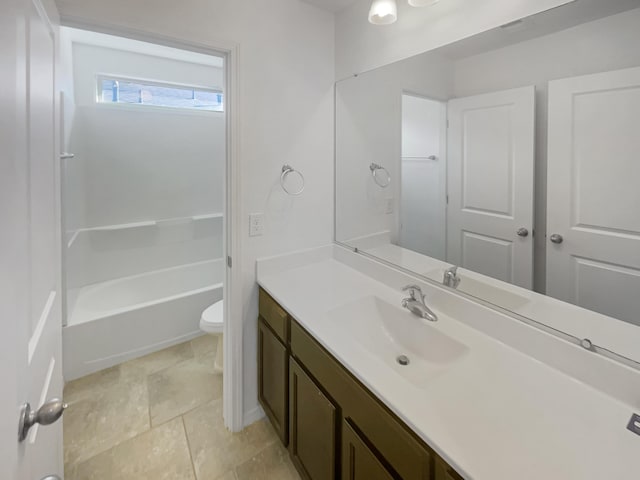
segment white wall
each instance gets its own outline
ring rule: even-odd
[[[368,11],[372,0],[358,0],[354,5],[339,13],[336,18],[336,75],[339,80],[355,73],[359,73],[439,47],[533,14],[567,3],[570,0],[446,0],[427,8],[412,8],[404,1],[398,1],[398,22],[388,26],[374,26],[368,22]]]
[[[242,220],[242,253],[244,318],[231,320],[244,322],[245,412],[254,412],[257,405],[256,347],[257,291],[255,280],[255,258],[326,244],[332,242],[333,161],[334,16],[296,0],[271,0],[267,3],[244,0],[192,0],[188,2],[156,1],[151,11],[146,3],[123,0],[58,0],[62,17],[73,17],[85,22],[112,25],[191,42],[215,45],[216,38],[237,42],[240,47],[240,174],[242,185],[242,205],[234,211]],[[304,173],[307,186],[303,195],[294,199],[283,196],[278,184],[281,167],[287,162]],[[248,213],[265,211],[265,235],[248,238]]]
[[[353,239],[381,232],[391,232],[391,241],[397,242],[399,222],[399,192],[401,173],[401,147],[402,97],[405,92],[446,100],[452,93],[452,68],[450,62],[434,53],[413,58],[339,82],[336,86],[336,196],[339,207],[336,212],[336,236],[338,240],[352,243]],[[391,175],[391,185],[383,190],[374,184],[369,167],[372,162],[385,167]],[[392,209],[387,210],[390,201]]]
[[[81,190],[76,201],[68,201],[68,226],[84,228],[223,212],[225,134],[224,115],[217,112],[198,112],[133,105],[111,105],[96,103],[96,79],[99,73],[193,85],[220,87],[224,79],[220,68],[90,45],[73,43],[73,57],[75,98],[76,108],[70,147],[77,157],[68,163],[67,173],[71,176],[75,168],[83,170],[80,178],[66,185],[72,196],[76,187]],[[77,205],[82,205],[82,213],[75,210]]]
[[[625,68],[640,65],[640,8],[580,25],[560,32],[460,60],[454,64],[454,95],[459,97],[529,85],[536,85],[536,137],[535,244],[535,269],[534,290],[545,292],[546,276],[546,218],[547,132],[547,89],[549,80]]]
[[[225,171],[225,116],[218,112],[180,110],[136,105],[111,105],[96,103],[97,75],[104,74],[216,88],[223,87],[223,71],[219,67],[78,42],[76,33],[62,29],[61,43],[64,61],[60,67],[73,78],[62,83],[67,92],[65,101],[74,115],[63,123],[69,144],[67,148],[76,156],[63,162],[64,177],[63,192],[67,250],[65,255],[68,315],[72,313],[76,289],[94,283],[187,263],[222,257],[222,218],[192,219],[205,214],[222,214]],[[152,224],[133,228],[113,227],[139,222]],[[122,46],[136,48],[136,44]]]

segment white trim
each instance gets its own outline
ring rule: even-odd
[[[61,25],[143,41],[206,54],[223,56],[225,65],[226,127],[227,146],[226,150],[225,221],[225,233],[224,252],[233,258],[233,268],[227,268],[224,292],[224,338],[223,413],[225,426],[233,432],[241,431],[244,427],[243,370],[243,316],[241,262],[241,231],[240,220],[242,209],[241,200],[240,165],[239,114],[240,108],[239,93],[239,44],[219,39],[204,44],[101,22],[89,21],[85,19],[62,15]]]
[[[256,406],[256,407],[244,413],[244,427],[248,427],[250,425],[260,420],[265,417],[264,411],[260,406]]]
[[[225,254],[233,260],[232,269],[227,265],[226,285],[223,292],[224,304],[224,337],[223,414],[225,426],[233,432],[241,431],[244,426],[244,414],[243,335],[244,309],[242,293],[241,244],[241,218],[242,206],[241,201],[240,164],[241,159],[239,134],[240,128],[240,100],[239,45],[235,44],[227,52],[225,59],[225,93],[227,101],[227,160],[225,192]]]

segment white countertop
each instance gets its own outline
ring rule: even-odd
[[[389,285],[416,280],[387,267],[376,266],[370,271],[385,272],[384,284],[359,270],[364,260],[351,262],[359,271],[343,262],[346,253],[335,254],[337,247],[325,250],[267,260],[258,263],[258,283],[328,350],[428,444],[465,478],[478,480],[625,479],[639,478],[640,438],[625,428],[633,412],[640,413],[640,374],[625,367],[535,330],[506,316],[447,292],[431,292],[434,286],[424,285],[423,289],[432,300],[429,304],[440,318],[432,327],[470,347],[467,354],[419,388],[405,380],[384,363],[378,361],[327,320],[328,311],[359,298],[374,295],[397,306],[405,295]],[[598,379],[599,374],[605,375],[603,383],[624,378],[624,383],[633,385],[614,394],[564,373],[567,369],[579,372],[582,364],[586,375]],[[489,325],[493,322],[505,322],[501,331],[515,332],[513,344],[505,340],[506,332],[498,339],[471,323],[479,319]],[[515,348],[522,340],[521,335],[535,348],[541,347],[540,356],[523,353]],[[460,321],[449,316],[450,311],[466,320]],[[558,364],[545,361],[556,355]]]

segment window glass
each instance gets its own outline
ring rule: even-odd
[[[185,86],[163,85],[159,83],[145,83],[140,81],[107,77],[100,77],[98,81],[99,91],[98,102],[103,103],[114,103],[146,105],[216,111],[224,111],[222,92],[218,91]]]

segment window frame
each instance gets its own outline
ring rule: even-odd
[[[95,75],[95,104],[102,106],[107,106],[113,108],[133,108],[144,107],[150,109],[156,109],[180,113],[194,113],[199,112],[207,114],[214,113],[225,113],[225,95],[222,87],[213,87],[194,84],[155,80],[114,74],[100,73]],[[203,108],[163,105],[158,105],[147,103],[119,102],[105,102],[101,100],[103,91],[102,84],[104,80],[111,81],[118,81],[143,84],[144,85],[179,89],[184,90],[193,90],[222,95],[222,110],[215,110]]]

